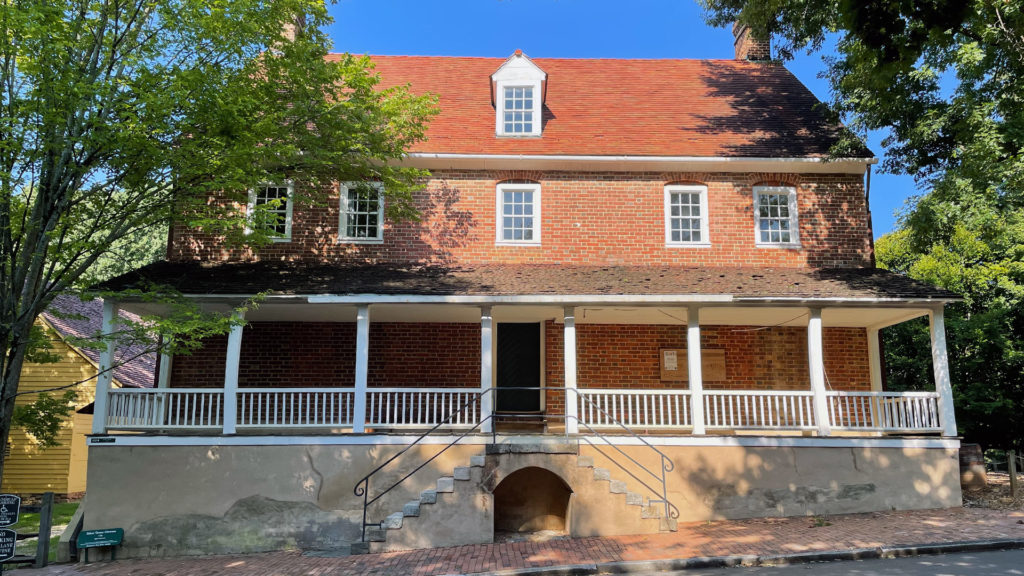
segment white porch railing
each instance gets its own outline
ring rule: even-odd
[[[583,398],[578,403],[578,416],[581,423],[595,428],[614,427],[621,423],[627,426],[648,429],[692,428],[690,409],[691,397],[689,390],[646,390],[624,389],[580,389],[579,393]]]
[[[161,429],[167,430],[184,429],[214,429],[221,428],[223,424],[223,391],[219,389],[196,388],[188,389],[146,389],[124,388],[108,391],[107,429],[138,431]]]
[[[938,402],[939,398],[938,392],[856,392],[828,391],[827,395],[829,416],[832,428],[837,429],[889,432],[942,432]]]
[[[317,427],[347,427],[352,426],[354,394],[354,388],[242,388],[237,391],[238,403],[237,427],[243,428],[287,427],[292,428]]]
[[[481,415],[478,389],[456,388],[369,388],[367,392],[367,427],[431,427],[443,423],[449,416],[453,416],[443,427],[447,428],[475,426],[480,420]]]
[[[222,389],[194,388],[167,388],[159,389],[116,389],[109,392],[105,429],[129,431],[172,430],[215,430],[224,428],[224,394]],[[236,427],[242,429],[298,429],[354,427],[355,388],[308,388],[239,388],[236,396]],[[825,396],[829,425],[834,430],[891,433],[934,433],[943,431],[938,392],[854,392],[828,391]],[[371,388],[367,390],[366,427],[385,428],[430,428],[443,423],[444,430],[475,427],[483,419],[478,388]],[[611,429],[621,424],[639,430],[692,430],[694,409],[690,390],[579,389],[577,403],[579,422],[586,427]],[[702,410],[707,430],[748,430],[799,431],[816,429],[813,392],[802,390],[785,391],[711,390],[703,390]]]
[[[708,390],[703,391],[705,426],[709,429],[753,429],[776,430],[810,430],[816,427],[813,409],[813,393],[809,391],[760,391],[738,390]]]

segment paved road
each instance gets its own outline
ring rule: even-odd
[[[926,556],[906,558],[820,563],[778,567],[735,568],[657,573],[657,576],[675,575],[682,576],[812,576],[993,576],[1024,575],[1024,550],[1013,550]],[[654,572],[642,576],[655,576]]]

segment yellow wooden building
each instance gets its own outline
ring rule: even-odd
[[[51,491],[58,495],[79,496],[86,491],[87,456],[86,435],[91,432],[92,414],[78,412],[93,403],[98,359],[96,351],[76,347],[68,342],[67,336],[87,337],[100,326],[101,301],[83,302],[74,297],[60,295],[53,305],[66,312],[80,314],[78,318],[59,318],[51,314],[45,314],[38,320],[51,339],[52,352],[61,359],[52,363],[26,363],[23,368],[18,393],[36,390],[46,390],[79,382],[75,410],[62,426],[58,437],[59,445],[43,449],[34,437],[19,428],[12,429],[8,444],[9,455],[5,461],[0,490],[6,493],[35,494]],[[144,355],[114,372],[114,386],[151,387],[154,361],[151,355]],[[35,394],[21,394],[16,404],[28,404],[37,398]]]

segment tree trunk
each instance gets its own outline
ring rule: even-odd
[[[2,375],[2,397],[0,397],[0,479],[2,477],[6,461],[6,448],[9,438],[20,378],[27,348],[26,344],[23,340],[14,342],[13,348],[3,351],[7,357]],[[15,328],[14,333],[28,333]]]

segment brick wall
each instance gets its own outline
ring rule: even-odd
[[[661,381],[659,351],[664,348],[686,348],[686,327],[663,325],[615,325],[577,324],[577,385],[581,388],[631,388],[642,389],[687,388],[687,383]],[[725,349],[726,381],[704,380],[706,389],[778,390],[810,389],[806,329],[797,327],[701,326],[702,349]],[[870,390],[870,374],[865,330],[860,328],[825,328],[823,334],[825,370],[829,385],[836,390]],[[563,327],[550,321],[546,327],[546,386],[559,389],[564,383],[563,344]],[[553,389],[546,397],[547,407],[558,414],[564,407],[564,394]]]
[[[300,387],[323,386],[350,387],[354,384],[355,348],[356,328],[354,323],[278,322],[258,322],[247,325],[243,333],[239,375],[239,387]],[[479,387],[480,331],[478,324],[444,323],[372,323],[371,327],[368,386]],[[201,349],[192,355],[176,357],[172,365],[172,387],[223,387],[226,337],[210,338]]]
[[[266,322],[249,324],[244,331],[239,378],[239,387],[300,387],[323,386],[350,387],[354,382],[355,323],[302,323]],[[371,329],[368,383],[370,387],[479,387],[480,329],[476,323],[373,323]],[[685,383],[660,381],[659,349],[687,347],[685,326],[578,324],[577,329],[577,357],[578,385],[582,388],[687,388]],[[726,381],[704,381],[707,389],[748,389],[755,390],[810,389],[805,328],[732,326],[703,326],[702,348],[726,350]],[[836,390],[870,390],[870,378],[865,330],[860,328],[824,328],[824,361],[829,385]],[[172,366],[172,387],[222,387],[227,338],[217,337],[193,355],[176,357]],[[559,414],[564,406],[564,396],[555,389],[563,387],[563,327],[550,321],[545,326],[545,374],[548,410]]]
[[[227,259],[308,260],[331,262],[362,262],[367,261],[463,264],[500,263],[554,263],[602,265],[753,266],[804,267],[858,267],[870,265],[872,250],[861,177],[853,175],[654,173],[601,173],[476,171],[436,171],[414,199],[422,215],[421,222],[386,223],[383,245],[337,244],[338,208],[337,191],[320,207],[295,206],[292,241],[265,246],[257,256],[242,250],[228,250],[218,238],[176,226],[169,255],[172,260],[223,260]],[[496,184],[508,179],[529,179],[541,183],[541,246],[495,246]],[[707,184],[709,197],[710,248],[665,247],[663,186],[680,182]],[[752,187],[757,184],[785,184],[797,187],[801,249],[757,248],[755,242]]]

